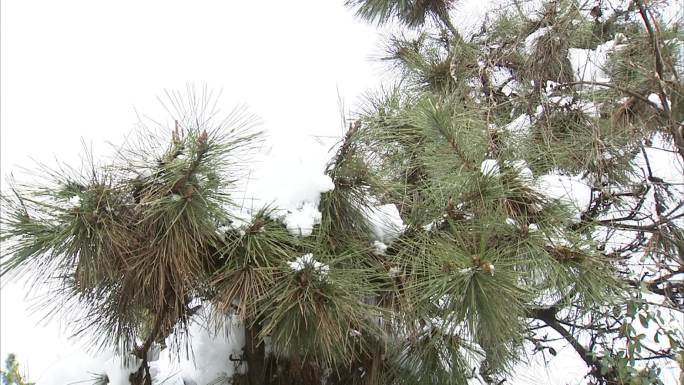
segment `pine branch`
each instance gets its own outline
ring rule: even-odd
[[[566,340],[588,367],[592,368],[591,374],[609,381],[617,381],[617,378],[610,372],[602,376],[599,371],[601,367],[599,359],[588,351],[568,330],[563,327],[556,317],[558,310],[555,306],[538,309],[533,312],[532,317],[542,321],[558,333]]]
[[[664,67],[662,53],[660,47],[660,40],[651,22],[651,17],[650,13],[643,3],[643,0],[634,0],[637,6],[642,19],[649,35],[651,46],[653,50],[655,59],[655,72],[659,89],[659,96],[670,130],[672,136],[682,159],[684,160],[684,128],[674,120],[665,88],[663,84],[665,79],[664,74]]]

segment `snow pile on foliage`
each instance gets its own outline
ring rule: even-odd
[[[332,190],[334,185],[330,177],[324,174],[325,164],[330,160],[330,152],[320,143],[316,142],[309,136],[292,137],[290,143],[298,145],[298,150],[288,146],[279,146],[272,144],[262,151],[257,162],[257,166],[247,181],[242,197],[236,194],[236,201],[244,206],[247,211],[254,212],[266,206],[274,208],[273,215],[284,223],[293,235],[310,236],[314,225],[320,223],[321,217],[318,207],[320,200],[320,194]]]
[[[532,126],[532,122],[531,118],[528,114],[524,113],[516,118],[505,126],[504,129],[505,131],[510,132],[516,135],[524,135],[528,133],[531,126]]]
[[[506,0],[490,0],[486,1],[476,0],[465,0],[459,2],[451,13],[452,20],[458,20],[455,26],[462,35],[466,37],[472,36],[480,31],[483,22],[488,19],[490,13],[495,12],[509,5],[510,1]],[[520,4],[521,8],[531,10],[538,5],[531,1]]]
[[[301,271],[307,268],[311,269],[321,276],[321,278],[327,277],[330,269],[328,265],[325,264],[318,261],[314,258],[312,252],[299,257],[295,261],[288,262],[288,266],[293,270],[297,272]]]
[[[610,52],[615,49],[619,49],[619,42],[623,37],[619,34],[614,39],[600,45],[595,49],[587,49],[571,48],[568,55],[576,81],[610,82],[610,78],[604,71],[605,66]]]
[[[482,174],[485,175],[495,176],[499,175],[499,166],[497,160],[493,159],[485,159],[481,164],[480,169]]]
[[[375,254],[384,255],[389,246],[405,231],[406,227],[395,204],[386,204],[371,207],[371,208],[364,210],[366,215],[366,220],[370,227],[370,235],[372,240],[371,244]]]
[[[551,27],[543,27],[538,29],[526,37],[525,42],[524,50],[525,54],[530,55],[535,51],[535,46],[540,38],[545,35],[551,31]]]
[[[367,218],[366,218],[371,228],[371,235],[373,240],[388,246],[402,234],[406,227],[402,220],[398,208],[393,204],[382,205],[376,206],[366,211]]]
[[[537,186],[538,190],[553,199],[558,199],[567,203],[570,207],[574,209],[575,218],[579,220],[580,213],[586,209],[591,199],[591,188],[587,184],[583,182],[581,176],[570,176],[558,174],[548,174],[542,176],[537,179]]]
[[[492,70],[491,79],[492,85],[495,87],[501,87],[501,91],[507,96],[509,96],[513,93],[517,91],[519,87],[519,83],[514,79],[514,75],[511,69],[509,68],[497,66]]]

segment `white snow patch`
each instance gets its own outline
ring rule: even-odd
[[[75,206],[79,206],[81,201],[80,197],[78,195],[74,195],[76,196],[72,196],[68,201],[68,204],[75,207]]]
[[[547,34],[551,29],[550,27],[543,27],[538,29],[534,32],[527,36],[525,40],[524,51],[527,55],[532,55],[535,49],[535,46],[539,38]]]
[[[520,85],[517,81],[513,80],[512,80],[503,85],[502,89],[501,87],[502,94],[503,92],[506,96],[510,96],[512,93],[517,92],[518,89],[519,91]]]
[[[545,94],[548,95],[552,93],[559,84],[560,83],[551,80],[547,80],[546,82],[545,89]]]
[[[526,114],[521,114],[516,118],[504,127],[504,130],[516,134],[523,135],[529,132],[530,127],[532,126],[531,117]]]
[[[588,101],[576,100],[569,96],[549,96],[547,100],[550,103],[552,103],[559,107],[570,107],[576,110],[578,110],[591,117],[600,117],[600,112],[599,105],[592,101]]]
[[[615,39],[600,45],[594,50],[587,49],[571,48],[568,55],[576,80],[581,81],[610,82],[610,78],[604,71],[608,54],[617,47]],[[619,40],[619,35],[615,37]]]
[[[382,243],[386,245],[391,245],[391,243],[403,233],[406,227],[402,220],[398,208],[393,204],[386,204],[384,205],[376,206],[366,211],[367,216],[366,219],[371,228],[371,236],[374,240]]]
[[[591,198],[591,188],[580,180],[582,179],[578,176],[570,176],[554,174],[548,174],[542,176],[537,179],[537,188],[540,192],[553,199],[558,199],[565,202],[575,209],[575,218],[579,219],[581,212],[587,208]]]
[[[234,230],[238,230],[242,236],[245,234],[245,230],[250,224],[253,218],[249,210],[236,210],[236,208],[231,206],[232,207],[225,207],[231,216],[231,223],[224,224],[217,226],[216,230],[216,234],[223,239],[226,233]]]
[[[188,331],[189,344],[188,357],[184,348],[180,358],[170,353],[170,349],[161,350],[157,360],[150,363],[150,370],[153,375],[153,383],[157,384],[162,383],[168,385],[206,385],[222,379],[230,378],[236,373],[244,373],[246,368],[240,361],[230,361],[229,357],[236,359],[242,355],[244,346],[244,325],[234,316],[226,316],[220,329],[211,331],[204,321],[195,321],[190,324]],[[168,343],[172,342],[167,338]]]
[[[533,173],[525,160],[513,160],[511,161],[505,161],[505,164],[510,166],[514,168],[518,173],[519,177],[524,181],[529,182],[533,181],[534,177]]]
[[[260,159],[256,168],[243,188],[245,194],[241,197],[235,197],[235,201],[240,205],[253,210],[266,206],[274,207],[273,216],[284,222],[293,235],[309,236],[314,225],[320,223],[321,215],[318,209],[321,194],[334,189],[334,184],[331,178],[325,174],[325,166],[332,155],[329,148],[320,143],[311,140],[311,136],[310,137],[292,138],[292,142],[301,142],[301,151],[275,146],[263,150],[260,155]]]
[[[510,3],[506,0],[489,0],[485,2],[478,0],[461,0],[453,10],[450,18],[454,21],[459,21],[454,25],[464,37],[470,37],[479,31],[490,15],[498,9],[508,5]]]
[[[491,73],[491,80],[494,86],[500,86],[514,76],[511,69],[506,67],[496,66]]]
[[[579,104],[579,109],[588,116],[597,118],[600,117],[600,112],[599,105],[591,101],[584,101]]]
[[[388,247],[385,243],[376,240],[372,242],[372,246],[374,247],[374,253],[377,255],[384,255]]]
[[[152,176],[152,171],[150,168],[146,167],[141,169],[140,169],[137,175],[138,175],[138,178],[143,179],[144,179],[148,178]]]
[[[493,159],[485,159],[481,164],[480,171],[481,169],[482,174],[487,175],[498,176],[500,171],[499,166],[497,160]]]
[[[443,219],[438,219],[436,220],[431,222],[423,226],[423,228],[426,232],[430,232],[438,228],[441,223],[443,223]]]
[[[323,263],[319,262],[314,258],[312,253],[308,253],[298,258],[294,261],[288,262],[288,266],[295,271],[300,271],[308,267],[312,268],[312,269],[318,273],[323,277],[327,277],[330,269],[329,266]]]
[[[648,100],[658,106],[659,109],[664,110],[663,105],[659,96],[659,95],[653,93],[648,96]],[[667,101],[668,107],[672,108],[671,107],[671,103],[668,99]]]
[[[548,102],[554,104],[559,107],[565,107],[570,106],[573,102],[573,98],[569,96],[550,96],[552,97],[548,97]]]
[[[191,324],[189,332],[192,351],[192,358],[183,360],[177,365],[169,356],[164,362],[160,362],[158,369],[168,377],[174,373],[181,379],[181,384],[183,378],[192,380],[199,385],[209,384],[220,378],[229,378],[236,373],[244,373],[245,369],[240,362],[232,362],[227,359],[231,356],[240,358],[244,345],[244,325],[235,317],[226,317],[224,328],[217,334],[210,331],[205,324],[197,322]],[[167,378],[160,376],[161,379]]]
[[[512,93],[516,92],[519,88],[519,83],[515,80],[511,69],[505,67],[497,66],[491,71],[491,81],[493,86],[501,89],[501,90],[506,96],[510,96]]]
[[[321,214],[317,206],[319,205],[311,202],[303,202],[300,207],[294,208],[279,216],[278,219],[282,220],[291,234],[302,236],[307,236],[311,235],[314,225],[320,223],[321,218]]]

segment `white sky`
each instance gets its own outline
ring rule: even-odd
[[[158,106],[155,97],[162,94],[164,89],[183,90],[188,83],[223,90],[223,105],[229,108],[238,103],[247,103],[264,121],[267,128],[278,133],[339,134],[341,130],[337,91],[350,104],[364,90],[375,86],[379,67],[370,65],[367,58],[376,51],[380,35],[376,29],[356,20],[340,1],[251,2],[201,1],[113,1],[2,1],[2,157],[3,175],[12,170],[14,164],[23,164],[29,155],[43,160],[57,153],[61,159],[80,148],[80,137],[93,142],[97,151],[105,139],[117,142],[129,131],[136,119],[133,108],[154,116]]]

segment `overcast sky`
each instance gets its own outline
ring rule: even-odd
[[[67,161],[80,146],[80,137],[93,144],[97,152],[106,139],[117,143],[131,128],[136,119],[134,107],[143,114],[159,115],[156,98],[166,90],[184,89],[187,83],[223,90],[223,104],[228,108],[238,103],[246,103],[252,111],[263,118],[264,126],[275,133],[339,134],[341,130],[337,90],[349,106],[365,89],[374,87],[380,67],[369,63],[368,57],[377,52],[380,35],[376,29],[356,20],[340,1],[301,0],[292,2],[274,1],[242,2],[201,0],[197,1],[113,1],[2,1],[2,170],[5,175],[29,156],[49,160],[53,154]]]

